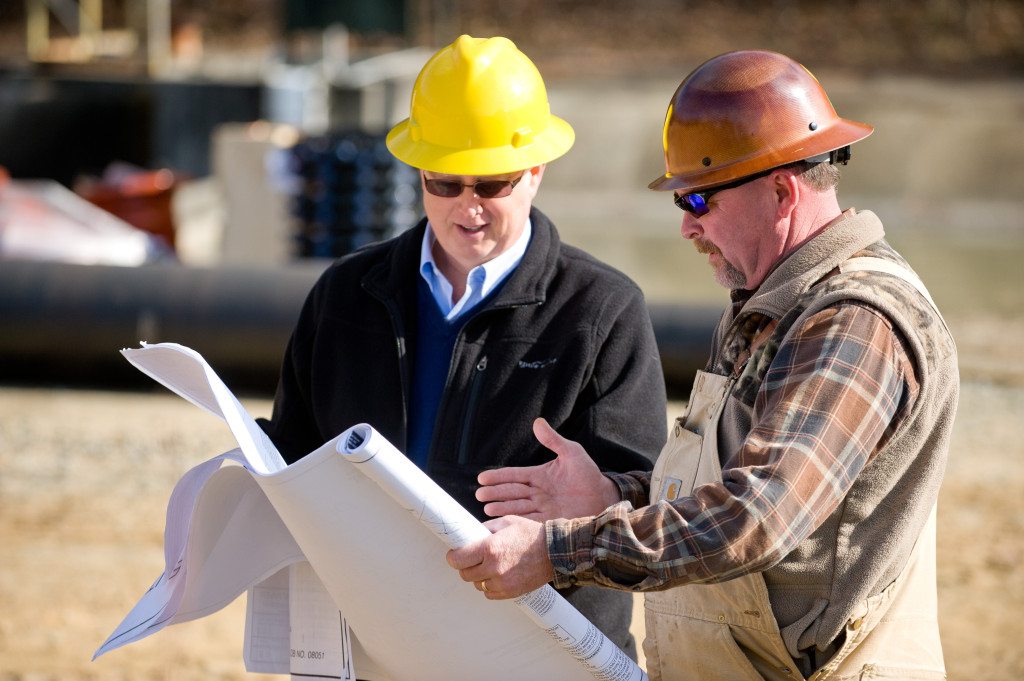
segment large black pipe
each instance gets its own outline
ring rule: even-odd
[[[303,300],[323,267],[314,265],[283,268],[221,267],[214,269],[186,267],[173,263],[126,267],[12,261],[0,263],[0,378],[31,382],[35,380],[97,383],[111,385],[137,385],[140,374],[119,355],[118,349],[137,346],[140,340],[180,342],[199,351],[223,378],[255,392],[273,392],[283,351]]]
[[[704,369],[710,353],[712,334],[723,311],[719,307],[672,304],[650,304],[649,309],[667,387],[670,397],[682,399],[687,397],[695,374],[698,370]]]
[[[262,394],[272,394],[284,349],[302,303],[325,263],[311,262],[283,267],[220,267],[213,269],[187,267],[172,263],[136,267],[88,266],[41,262],[0,261],[0,381],[53,382],[137,386],[150,382],[119,356],[118,349],[137,346],[140,340],[177,342],[198,350],[231,387]],[[651,313],[669,390],[676,395],[687,389],[696,370],[703,367],[712,330],[719,314],[715,309],[652,304]]]

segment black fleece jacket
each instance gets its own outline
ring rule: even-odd
[[[604,471],[649,470],[666,438],[664,381],[652,327],[641,291],[629,278],[578,249],[561,243],[555,227],[535,208],[530,215],[534,232],[523,260],[486,305],[472,311],[455,344],[429,454],[427,473],[476,517],[486,519],[475,496],[477,474],[484,468],[533,465],[549,460],[553,455],[537,443],[531,430],[534,417],[544,416],[561,435],[580,442]],[[309,295],[288,345],[271,420],[260,423],[290,463],[356,423],[367,422],[404,451],[416,332],[417,279],[424,221],[390,241],[374,244],[342,258],[325,271]]]

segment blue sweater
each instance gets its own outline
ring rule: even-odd
[[[426,472],[428,458],[438,410],[447,381],[452,354],[458,336],[465,323],[473,316],[471,309],[450,321],[445,319],[423,278],[417,276],[417,333],[413,359],[413,375],[409,413],[407,457]],[[486,298],[491,298],[496,291],[491,291]],[[473,307],[480,307],[486,300]]]

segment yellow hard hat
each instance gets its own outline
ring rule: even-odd
[[[392,128],[386,139],[387,146],[398,159],[418,169],[454,175],[494,175],[514,172],[551,161],[567,152],[574,142],[574,132],[567,122],[551,114],[543,81],[534,64],[507,39],[502,37],[483,39],[462,35],[455,42],[436,53],[422,69],[413,87],[409,117]]]

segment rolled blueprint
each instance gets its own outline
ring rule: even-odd
[[[397,503],[409,512],[451,548],[457,548],[484,538],[490,534],[488,529],[373,428],[367,424],[359,424],[349,429],[336,439],[339,452],[360,471],[375,482]],[[646,681],[646,674],[591,622],[580,613],[548,584],[513,600],[514,604],[588,669],[596,679]]]

